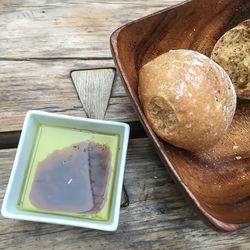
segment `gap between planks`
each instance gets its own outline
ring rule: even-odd
[[[17,148],[21,133],[21,130],[17,130],[19,131],[1,132],[0,133],[0,149],[4,149]],[[147,135],[143,127],[140,122],[128,122],[128,123],[130,127],[130,139],[134,139],[145,138],[147,137]]]

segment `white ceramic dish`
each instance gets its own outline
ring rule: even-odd
[[[39,111],[29,111],[26,116],[13,167],[6,192],[3,203],[1,212],[3,217],[14,219],[50,223],[82,227],[110,231],[115,231],[118,227],[120,208],[121,195],[125,165],[127,150],[129,135],[129,126],[125,123],[97,120],[60,115]],[[110,217],[108,221],[102,221],[90,220],[83,218],[78,218],[35,212],[23,211],[18,209],[17,205],[25,174],[32,148],[37,128],[41,123],[55,126],[96,131],[106,133],[120,134],[119,150],[114,181],[111,204]]]

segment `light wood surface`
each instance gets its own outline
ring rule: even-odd
[[[0,175],[0,207],[3,199],[12,167],[25,113],[30,109],[36,109],[84,117],[86,116],[69,73],[74,70],[101,68],[115,68],[110,52],[109,37],[116,28],[128,22],[182,1],[162,0],[127,0],[123,1],[113,0],[106,1],[78,0],[65,1],[25,0],[1,0],[0,5]],[[121,208],[120,224],[117,231],[112,233],[80,228],[12,220],[6,219],[0,216],[0,249],[125,249],[250,249],[250,228],[228,234],[217,232],[205,225],[179,191],[156,154],[150,141],[146,137],[116,71],[115,77],[106,113],[104,118],[108,120],[125,121],[131,124],[131,139],[129,144],[124,183],[129,199],[129,206]]]
[[[94,69],[92,70],[80,70],[71,72],[72,80],[75,86],[80,100],[83,106],[85,113],[88,118],[99,119],[104,119],[108,104],[115,75],[115,69]]]
[[[0,121],[0,132],[9,131],[16,131],[21,129],[26,111],[31,109],[62,113],[63,114],[81,116],[86,116],[83,110],[82,106],[70,77],[70,71],[75,70],[97,68],[106,68],[115,67],[112,60],[61,60],[42,60],[20,61],[0,61]],[[139,121],[132,107],[123,87],[119,77],[116,77],[109,102],[110,104],[105,115],[105,119],[112,120],[127,121]]]
[[[39,0],[24,0],[20,1],[14,0],[2,0],[0,8],[0,27],[4,27],[1,31],[0,41],[1,47],[0,54],[0,58],[73,58],[94,58],[111,57],[108,41],[111,34],[118,27],[128,22],[167,7],[176,3],[181,2],[181,0],[151,0],[143,1],[139,0],[135,1],[130,0],[126,1],[109,0],[105,1],[99,0],[95,1],[89,0],[74,1],[60,0],[49,1]]]
[[[249,249],[249,244],[250,230],[246,228],[238,232],[227,234],[219,233],[211,229],[204,224],[185,200],[168,174],[165,169],[154,150],[148,138],[142,139],[132,139],[129,144],[124,183],[126,187],[130,202],[129,206],[121,209],[119,228],[115,233],[111,232],[104,232],[86,229],[55,225],[11,220],[0,218],[0,249],[14,249],[18,246],[19,249],[78,249],[153,249]],[[0,150],[0,173],[2,177],[0,180],[0,204],[4,194],[15,153],[15,149]]]

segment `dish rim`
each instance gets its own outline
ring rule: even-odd
[[[117,229],[119,222],[120,207],[122,188],[129,137],[129,125],[121,122],[98,120],[51,113],[42,111],[31,110],[27,112],[24,122],[15,158],[1,209],[1,213],[3,217],[13,219],[47,223],[64,225],[81,227],[101,230],[106,231],[114,231]],[[26,145],[27,140],[31,126],[30,124],[36,120],[34,127],[35,127],[35,131],[43,119],[46,119],[46,124],[59,126],[57,122],[64,123],[66,128],[76,128],[76,123],[78,130],[81,125],[83,130],[86,124],[94,126],[95,124],[100,130],[91,129],[95,131],[102,132],[103,130],[102,126],[106,126],[106,131],[109,125],[112,128],[117,127],[119,131],[120,139],[118,156],[113,186],[114,185],[112,196],[110,216],[109,221],[103,221],[89,220],[85,218],[79,218],[35,212],[23,211],[17,209],[17,204],[22,185],[28,165],[27,163],[23,168],[22,165],[22,161],[27,162],[31,153],[34,136],[34,134],[30,140],[32,146]],[[20,179],[19,184],[15,184],[15,180]],[[21,180],[18,175],[22,167],[21,173]],[[14,195],[14,190],[19,193]],[[72,124],[66,126],[67,122]]]

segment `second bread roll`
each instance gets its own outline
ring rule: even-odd
[[[229,75],[235,88],[237,96],[242,99],[250,99],[250,19],[248,19],[238,25],[225,33],[217,42],[212,51],[211,58],[213,60],[221,66]]]
[[[236,98],[235,91],[230,79],[223,69],[209,58],[197,52],[188,50],[176,50],[163,54],[142,67],[139,74],[139,96],[145,114],[150,125],[157,135],[166,141],[176,146],[192,151],[199,151],[207,148],[215,144],[225,132],[232,120],[236,106]]]

